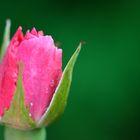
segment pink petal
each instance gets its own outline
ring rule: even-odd
[[[18,68],[18,62],[22,61],[24,66],[23,71],[23,83],[25,94],[25,100],[26,106],[30,106],[30,112],[33,118],[37,121],[38,121],[46,110],[49,105],[55,90],[58,84],[62,74],[62,50],[55,47],[53,40],[50,36],[43,36],[43,32],[37,32],[34,27],[31,32],[27,31],[25,37],[23,37],[22,29],[20,26],[11,41],[6,53],[0,66],[0,115],[1,117],[4,113],[4,109],[9,109],[11,102],[13,96],[15,92],[19,69]]]
[[[38,34],[35,28],[34,27],[31,31],[31,35],[32,34],[36,36],[38,36]]]
[[[15,91],[17,78],[18,73],[18,69],[16,53],[17,53],[18,46],[23,39],[23,36],[22,29],[20,26],[17,31],[11,41],[7,51],[5,55],[1,64],[0,65],[0,115],[1,117],[4,113],[4,110],[9,108],[13,95]]]
[[[39,120],[47,108],[52,98],[52,96],[57,86],[61,76],[62,72],[62,61],[61,63],[62,57],[62,51],[61,49],[57,49],[54,45],[53,39],[49,36],[40,36],[40,37],[27,40],[25,40],[20,44],[18,52],[18,56],[19,60],[23,62],[24,66],[23,75],[23,80],[25,91],[25,93],[26,105],[30,105],[30,112],[35,120]]]

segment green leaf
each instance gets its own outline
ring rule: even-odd
[[[51,123],[62,114],[65,108],[67,101],[67,100],[69,93],[71,83],[72,79],[72,74],[74,66],[75,63],[81,49],[81,42],[79,46],[69,61],[64,70],[62,77],[56,90],[54,94],[51,102],[50,105],[47,110],[44,114],[41,119],[38,123],[38,127],[47,126]]]
[[[4,54],[5,54],[5,52],[9,44],[10,40],[10,32],[11,22],[8,18],[8,20],[6,20],[6,25],[3,38],[2,44],[0,50],[0,59],[2,59]]]
[[[29,114],[29,112],[26,107],[25,105],[23,84],[22,81],[22,69],[23,69],[21,64],[20,63],[20,67],[19,74],[17,84],[16,91],[13,97],[11,104],[10,109],[5,111],[5,113],[1,121],[3,123],[11,127],[12,127],[25,130],[30,129],[32,129],[36,127],[36,125],[34,121],[32,119]]]

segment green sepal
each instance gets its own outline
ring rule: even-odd
[[[32,119],[29,114],[29,108],[25,106],[24,94],[24,90],[22,80],[22,71],[23,67],[20,63],[19,68],[19,73],[17,83],[16,90],[14,96],[13,96],[10,108],[7,111],[6,109],[3,118],[2,116],[1,122],[8,126],[19,129],[25,130],[30,129],[34,129],[36,126],[35,122]]]
[[[76,50],[67,64],[63,72],[62,77],[56,90],[54,94],[51,102],[47,110],[44,114],[41,119],[38,123],[38,127],[47,126],[50,124],[60,116],[63,112],[65,108],[67,101],[69,93],[71,83],[72,79],[72,76],[74,65],[81,49],[81,42],[80,44]]]
[[[6,26],[5,27],[3,39],[2,44],[0,48],[0,59],[2,59],[4,54],[5,54],[5,52],[9,44],[10,40],[10,34],[11,22],[8,18],[6,21]]]

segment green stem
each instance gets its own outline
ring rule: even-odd
[[[25,131],[14,129],[9,127],[5,127],[5,140],[45,140],[46,138],[46,132],[45,128],[37,129],[29,131]]]

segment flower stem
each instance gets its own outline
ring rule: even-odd
[[[24,131],[8,127],[5,127],[5,133],[4,137],[5,135],[5,140],[45,140],[46,138],[46,132],[45,128],[42,128],[28,131]]]

